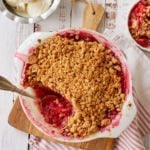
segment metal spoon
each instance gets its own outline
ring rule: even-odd
[[[11,91],[11,92],[15,92],[19,94],[33,99],[38,99],[36,97],[30,94],[24,90],[21,89],[17,87],[4,77],[2,76],[0,76],[0,90]]]

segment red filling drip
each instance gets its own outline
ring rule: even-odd
[[[26,74],[24,77],[24,75],[26,71],[26,69],[27,71],[30,66],[30,64],[26,63],[25,65],[24,63],[23,73],[22,71],[22,76],[23,80],[21,84],[24,86],[22,87],[27,87],[29,82],[28,80],[28,76]]]
[[[95,37],[88,33],[80,31],[81,32],[75,32],[77,31],[73,32],[64,32],[57,34],[60,35],[62,37],[70,39],[73,39],[77,41],[83,40],[86,41],[94,42],[94,41],[98,42],[98,41]]]
[[[119,70],[117,75],[121,77],[121,85],[122,91],[123,93],[127,93],[127,84],[126,81],[127,83],[126,78],[123,73],[124,72],[119,72]]]
[[[111,119],[111,120],[115,119],[115,118],[118,113],[118,111],[114,110],[111,111],[107,113],[107,117]]]

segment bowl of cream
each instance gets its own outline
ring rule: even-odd
[[[58,6],[60,2],[60,0],[2,0],[0,4],[1,6],[1,12],[10,19],[16,22],[27,23],[34,23],[45,19],[55,11]]]

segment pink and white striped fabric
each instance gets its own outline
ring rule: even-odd
[[[150,133],[150,109],[148,110],[146,110],[139,100],[136,95],[135,89],[134,88],[133,94],[135,98],[135,102],[137,107],[137,112],[138,112],[136,117],[129,127],[124,131],[116,141],[115,146],[115,150],[143,150],[145,149],[144,142],[144,137],[149,131]]]
[[[138,113],[136,117],[129,127],[117,138],[114,147],[115,150],[145,150],[144,141],[144,136],[148,133],[150,132],[150,79],[149,81],[150,75],[150,62],[148,59],[141,50],[139,50],[136,46],[123,36],[121,35],[117,35],[112,31],[110,32],[106,32],[105,34],[109,39],[114,41],[117,45],[120,45],[120,48],[123,49],[127,59],[128,64],[130,68],[132,74],[133,86],[134,86],[133,90],[133,94]],[[42,139],[32,136],[30,137],[29,144],[31,145],[31,149],[34,150],[80,150],[72,147],[67,147],[61,144],[57,144],[52,142],[48,142]],[[112,37],[109,36],[112,35]]]

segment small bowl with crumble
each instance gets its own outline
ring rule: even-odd
[[[128,17],[128,27],[129,33],[134,41],[136,42],[137,46],[144,50],[149,51],[150,53],[150,1],[148,0],[141,0],[134,4],[130,10]]]
[[[42,99],[41,101],[33,100],[23,96],[19,96],[22,107],[26,115],[33,125],[36,127],[46,135],[53,138],[61,141],[74,142],[83,142],[104,137],[114,138],[119,136],[123,130],[127,128],[134,118],[136,114],[136,109],[132,95],[132,87],[131,76],[125,58],[120,49],[119,49],[99,33],[85,29],[68,29],[54,33],[34,33],[22,43],[16,54],[15,60],[16,64],[18,84],[24,89],[33,94],[38,98]]]

